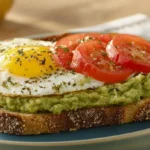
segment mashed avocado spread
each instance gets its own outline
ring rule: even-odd
[[[150,74],[145,75],[141,74],[132,77],[125,82],[121,83],[109,84],[103,86],[96,89],[89,90],[70,93],[67,93],[63,95],[54,96],[34,97],[8,97],[1,95],[0,96],[0,106],[6,109],[13,111],[28,113],[49,112],[53,112],[51,113],[57,114],[61,113],[63,111],[76,110],[80,108],[92,107],[96,106],[100,106],[121,105],[125,105],[131,103],[133,103],[139,101],[143,98],[149,98],[150,96]]]

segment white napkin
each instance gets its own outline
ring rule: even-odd
[[[70,30],[68,31],[75,32],[111,32],[126,33],[138,35],[143,37],[147,39],[150,39],[150,18],[147,16],[143,14],[137,14],[135,15],[123,18],[117,20],[102,24],[88,27],[75,29]]]

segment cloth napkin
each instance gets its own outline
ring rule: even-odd
[[[143,14],[137,14],[135,15],[134,15],[123,18],[106,23],[98,25],[82,28],[81,28],[70,30],[68,31],[75,32],[100,32],[104,33],[109,32],[126,33],[137,35],[141,36],[149,40],[150,40],[150,18],[147,16]]]

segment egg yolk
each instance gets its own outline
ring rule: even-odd
[[[29,77],[37,77],[42,76],[46,74],[50,74],[56,70],[56,66],[52,58],[51,52],[48,47],[40,46],[19,46],[21,47],[16,47],[5,51],[1,54],[0,63],[0,68],[4,70],[6,70],[6,69],[13,74],[18,76]]]

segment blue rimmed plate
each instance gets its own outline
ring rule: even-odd
[[[44,149],[45,150],[58,150],[77,149],[82,150],[87,149],[85,150],[94,149],[100,149],[100,148],[109,150],[114,148],[116,150],[123,150],[130,149],[135,150],[133,149],[139,150],[148,149],[150,146],[150,141],[149,143],[150,135],[150,121],[146,121],[144,122],[140,122],[127,124],[112,126],[106,126],[94,128],[86,129],[81,129],[77,131],[69,132],[62,132],[58,134],[44,134],[40,135],[24,136],[9,135],[2,133],[0,133],[0,149],[5,150],[38,150]]]

